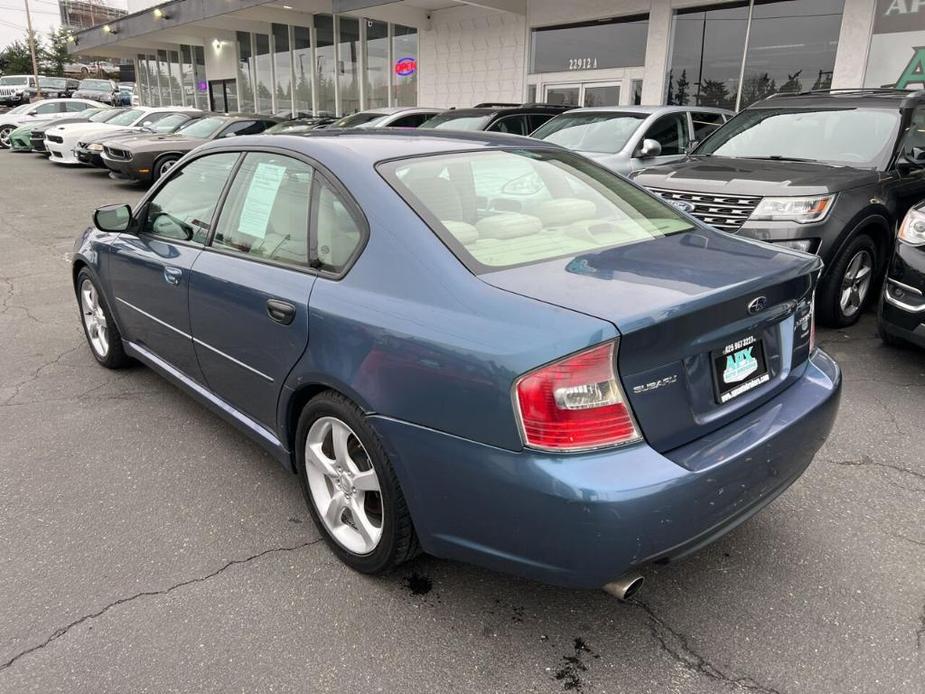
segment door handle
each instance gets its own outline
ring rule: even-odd
[[[271,320],[284,325],[288,325],[292,323],[295,317],[296,311],[295,306],[290,303],[276,299],[269,299],[266,303],[266,311]]]
[[[169,284],[176,286],[179,285],[182,275],[182,270],[174,267],[165,267],[163,272],[165,281]]]

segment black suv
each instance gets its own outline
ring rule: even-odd
[[[819,322],[838,328],[856,322],[867,299],[875,295],[893,250],[897,227],[910,207],[925,196],[925,93],[887,89],[848,89],[816,91],[774,96],[750,106],[712,134],[680,162],[644,169],[633,176],[636,181],[695,217],[719,229],[819,255],[826,264],[815,296]]]
[[[501,103],[482,103],[470,108],[449,110],[434,116],[422,124],[420,128],[499,132],[521,135],[528,135],[550,119],[572,108],[568,106],[534,103],[521,104]]]

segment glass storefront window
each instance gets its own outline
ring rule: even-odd
[[[191,46],[183,45],[180,52],[181,56],[181,73],[182,79],[181,83],[185,99],[184,103],[188,106],[197,106],[194,78],[193,61]]]
[[[808,89],[825,89],[830,87],[845,0],[815,0],[810,4],[802,0],[791,0],[767,4],[756,4],[754,8],[742,89],[741,108],[777,92],[796,92]]]
[[[312,67],[311,44],[311,31],[308,27],[293,26],[292,62],[294,68],[295,86],[295,109],[298,111],[313,112],[312,100]]]
[[[336,114],[335,87],[335,81],[337,76],[334,37],[334,24],[332,15],[315,15],[314,20],[316,36],[316,81],[318,93],[317,98],[319,113]]]
[[[692,10],[678,11],[674,16],[672,58],[668,78],[667,104],[712,106],[734,108],[739,87],[738,83],[748,21],[748,2],[740,5],[709,10]]]
[[[197,107],[204,110],[209,109],[208,90],[208,84],[206,77],[204,51],[203,47],[199,46],[193,46],[194,87],[196,92],[197,102]]]
[[[645,53],[648,29],[648,17],[632,17],[603,22],[595,22],[535,29],[531,33],[531,73],[562,72],[580,70],[643,66],[645,62]]]
[[[360,109],[359,81],[358,77],[360,44],[359,27],[359,20],[354,18],[339,17],[338,21],[339,29],[339,44],[338,71],[340,106],[340,114],[348,114],[356,112]]]
[[[365,93],[367,109],[385,107],[389,106],[389,97],[388,93],[390,74],[388,23],[370,20],[364,20],[366,24],[366,74]]]
[[[418,37],[417,29],[393,24],[393,64],[391,68],[393,83],[393,106],[417,106]]]
[[[292,80],[291,76],[292,58],[290,51],[289,30],[287,25],[273,24],[272,28],[274,43],[274,53],[273,57],[275,74],[275,83],[274,87],[276,102],[278,111],[290,110],[292,102]]]
[[[269,114],[273,112],[271,66],[272,58],[270,51],[269,35],[263,34],[255,34],[254,80],[256,91],[256,104],[257,112]]]
[[[746,35],[749,30],[749,2],[744,1],[714,9],[702,8],[676,11],[673,23],[673,45],[666,100],[669,104],[712,106],[730,108],[743,107],[777,92],[830,87],[845,0],[814,0],[813,4],[800,0],[757,0],[754,5],[746,56]],[[744,61],[744,83],[738,84]]]
[[[158,93],[158,104],[162,106],[167,106],[172,105],[170,89],[170,82],[169,65],[167,51],[163,50],[157,50],[157,61]]]
[[[170,95],[170,105],[179,106],[184,104],[182,93],[182,82],[183,78],[179,55],[179,51],[169,51]]]
[[[149,76],[148,78],[146,56],[143,54],[136,54],[136,67],[138,90],[138,94],[142,105],[150,105]]]
[[[255,108],[251,67],[252,65],[251,34],[244,32],[236,32],[238,58],[237,71],[237,84],[240,96],[239,101],[239,108],[245,112],[252,112]]]

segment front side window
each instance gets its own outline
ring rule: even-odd
[[[231,170],[238,158],[238,153],[220,153],[196,159],[175,172],[171,171],[170,178],[148,203],[144,219],[143,230],[147,234],[171,240],[190,241],[202,244],[207,240],[214,211]]]
[[[309,204],[313,171],[307,164],[289,157],[266,153],[249,153],[245,158],[233,182],[219,219],[212,245],[217,248],[242,254],[252,258],[279,262],[300,267],[308,267]]]
[[[585,113],[563,114],[549,121],[533,133],[532,137],[554,143],[576,151],[612,154],[621,151],[645,119],[645,115],[622,113],[601,112],[599,113]]]
[[[725,120],[722,114],[705,112],[691,112],[694,135],[694,140],[701,142],[704,140],[723,124]]]
[[[914,158],[914,150],[920,150],[925,153],[925,108],[920,107],[915,109],[914,113],[905,137],[902,148],[902,153],[911,159]]]
[[[94,107],[89,104],[70,100],[65,104],[65,110],[68,112],[81,112]]]
[[[681,155],[686,153],[689,143],[688,127],[686,120],[686,115],[682,113],[663,116],[656,121],[647,131],[644,137],[658,141],[661,146],[661,155]]]
[[[89,120],[92,122],[109,122],[121,114],[125,113],[125,109],[105,109],[91,116]]]
[[[165,113],[163,116],[153,121],[147,120],[144,125],[153,132],[158,133],[171,133],[190,120],[189,116],[182,114],[173,114]]]
[[[692,225],[670,206],[650,196],[617,176],[568,151],[495,150],[448,154],[382,163],[378,170],[431,227],[467,267],[477,273],[603,250],[612,247],[641,242],[692,229]]]
[[[225,118],[221,117],[208,117],[192,121],[186,125],[182,126],[177,132],[186,137],[197,139],[205,139],[209,138],[216,133],[229,121]]]
[[[55,113],[61,112],[61,108],[62,104],[58,103],[43,103],[38,105],[35,109],[35,114],[40,115]]]
[[[801,159],[866,168],[875,168],[882,165],[891,152],[899,125],[900,116],[897,110],[875,109],[795,109],[780,108],[746,110],[738,115],[695,151],[696,155],[708,155],[765,159]]]

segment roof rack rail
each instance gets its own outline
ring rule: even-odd
[[[838,88],[805,90],[797,92],[778,92],[765,98],[770,99],[777,97],[798,96],[819,94],[842,95],[860,94],[881,95],[902,95],[909,96],[918,95],[920,91],[892,88],[894,87],[879,87],[875,88]]]
[[[519,103],[497,102],[481,102],[472,107],[473,108],[503,107],[518,107],[522,105]]]

